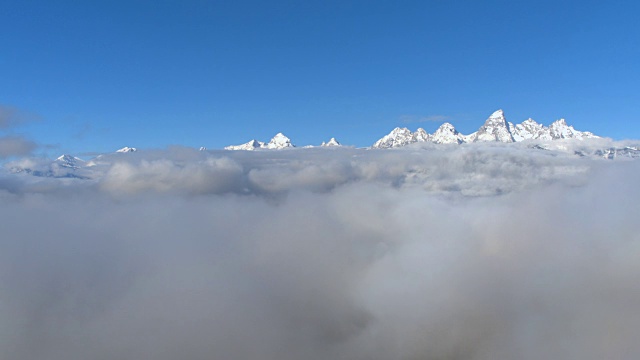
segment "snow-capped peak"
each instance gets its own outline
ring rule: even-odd
[[[403,146],[407,145],[414,142],[412,138],[413,136],[412,132],[408,128],[404,128],[396,127],[387,135],[383,137],[374,143],[372,147],[375,148],[389,148]]]
[[[418,128],[412,135],[412,140],[415,142],[424,142],[429,141],[430,137],[430,135],[422,128]]]
[[[501,122],[504,122],[505,118],[503,109],[499,109],[495,111],[489,116],[488,120],[493,120]]]
[[[437,129],[431,137],[431,141],[438,144],[450,144],[455,143],[459,144],[464,142],[464,136],[458,132],[452,124],[445,122]]]
[[[341,146],[341,145],[336,139],[332,137],[328,142],[322,142],[321,146],[326,147],[337,146]]]
[[[296,147],[291,142],[291,140],[282,133],[278,133],[267,143],[255,140],[252,140],[244,144],[227,146],[223,149],[228,150],[245,150],[268,149],[281,149],[291,147]]]
[[[117,153],[121,153],[136,152],[137,150],[136,148],[128,147],[124,147],[116,151]]]
[[[283,134],[282,133],[278,133],[267,143],[266,148],[271,149],[281,149],[290,147],[294,147],[296,146],[292,144],[290,139]]]
[[[491,141],[510,142],[514,142],[514,139],[510,131],[505,118],[503,110],[500,109],[491,114],[489,117],[476,133],[473,141]]]
[[[562,126],[566,127],[568,126],[565,119],[564,118],[560,118],[552,123],[551,126],[561,127]]]
[[[543,125],[538,123],[534,119],[529,118],[520,124],[515,125],[511,123],[508,123],[510,131],[515,141],[517,142],[529,139],[537,139],[544,135],[546,129]]]
[[[266,147],[266,144],[262,142],[255,140],[250,140],[250,141],[244,144],[238,145],[234,145],[228,146],[223,149],[227,150],[253,150]]]
[[[553,140],[558,139],[572,138],[583,139],[583,133],[575,130],[572,126],[567,125],[566,120],[562,118],[553,122],[549,127],[549,131],[550,135]]]
[[[65,154],[57,158],[55,161],[59,166],[71,168],[76,169],[85,164],[85,161],[79,158],[75,157],[74,156]]]

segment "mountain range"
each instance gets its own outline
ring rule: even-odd
[[[531,119],[526,120],[519,124],[507,123],[503,110],[497,110],[489,116],[482,126],[476,132],[466,135],[459,133],[451,123],[443,123],[432,135],[419,127],[414,133],[407,128],[397,127],[374,143],[371,147],[361,150],[395,148],[417,143],[448,144],[481,143],[521,143],[525,147],[534,150],[549,150],[573,156],[610,159],[621,158],[640,158],[640,146],[612,143],[610,139],[602,139],[582,146],[570,145],[561,141],[567,139],[581,140],[601,138],[590,132],[576,130],[563,119],[557,120],[547,127]],[[101,170],[117,161],[118,157],[137,152],[135,147],[124,147],[110,154],[103,154],[87,160],[65,154],[52,161],[44,159],[23,159],[7,163],[4,167],[13,173],[24,173],[42,177],[68,177],[86,179],[95,178]],[[282,133],[278,133],[268,142],[252,140],[244,144],[224,147],[224,150],[277,150],[295,148],[294,142]],[[322,148],[343,146],[334,138],[320,144]],[[205,147],[199,151],[208,151]],[[303,146],[307,148],[315,146]]]
[[[506,120],[503,110],[497,110],[489,116],[482,126],[476,132],[466,135],[459,133],[452,124],[445,122],[432,135],[420,127],[413,133],[407,128],[397,127],[374,143],[370,148],[394,148],[420,142],[431,142],[437,144],[457,144],[479,142],[501,142],[505,143],[520,142],[526,140],[547,140],[600,138],[589,131],[579,131],[566,123],[565,119],[557,120],[547,127],[530,118],[519,124],[514,124]],[[291,140],[282,133],[278,133],[269,142],[262,142],[255,139],[240,145],[231,145],[224,148],[226,150],[248,150],[271,149],[282,149],[295,147]],[[342,146],[334,137],[329,142],[323,142],[320,146]]]
[[[459,133],[451,123],[444,123],[432,134],[428,134],[424,129],[420,128],[413,132],[406,128],[396,128],[373,144],[372,148],[390,148],[403,146],[418,142],[432,142],[438,144],[457,144],[477,142],[500,142],[507,143],[518,142],[530,139],[548,140],[600,138],[590,132],[577,131],[563,119],[557,120],[547,127],[531,119],[526,120],[520,124],[515,125],[511,122],[507,122],[503,110],[498,110],[491,114],[482,126],[474,133],[467,135]]]

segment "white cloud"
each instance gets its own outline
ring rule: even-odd
[[[560,152],[528,149],[524,146],[479,146],[439,147],[429,145],[379,151],[306,149],[268,152],[200,152],[183,149],[106,156],[91,181],[0,173],[0,294],[0,358],[21,360],[37,358],[146,359],[418,359],[444,358],[455,359],[570,359],[635,358],[640,351],[636,338],[640,337],[640,266],[635,255],[640,248],[639,189],[635,181],[640,175],[640,162],[592,160],[573,156],[573,148]]]

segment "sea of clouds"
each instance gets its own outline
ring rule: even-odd
[[[593,142],[565,142],[547,151],[520,144],[419,145],[385,150],[343,148],[245,152],[201,151],[180,147],[107,155],[94,160],[91,167],[74,170],[78,178],[39,177],[10,171],[16,168],[52,169],[50,160],[28,158],[10,161],[0,173],[0,358],[8,360],[131,359],[141,360],[206,359],[381,359],[637,359],[640,354],[640,186],[640,160],[609,160],[575,155],[603,143]]]

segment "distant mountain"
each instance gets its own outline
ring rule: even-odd
[[[453,125],[447,122],[443,124],[438,128],[434,134],[429,137],[429,140],[437,144],[458,144],[466,142],[466,137],[458,132]],[[417,131],[422,130],[421,128]]]
[[[332,137],[328,142],[322,142],[321,147],[330,147],[341,146],[341,145],[336,139]]]
[[[491,114],[490,116],[474,135],[470,139],[474,142],[478,142],[497,141],[506,143],[515,142],[514,138],[506,121],[503,110],[498,110]]]
[[[290,139],[283,134],[282,133],[278,133],[267,143],[265,147],[268,149],[282,149],[286,148],[295,147],[292,143]]]
[[[558,121],[547,128],[530,120],[516,125],[508,123],[511,135],[516,143],[535,138],[540,140],[527,143],[513,144],[516,151],[528,150],[532,152],[549,151],[562,156],[615,160],[640,159],[640,146],[634,143],[624,142],[614,142],[609,139],[593,139],[593,141],[569,141],[573,139],[589,140],[596,137],[590,133],[577,131],[562,121]],[[4,167],[11,173],[40,177],[61,178],[71,178],[83,180],[98,179],[105,175],[117,163],[123,161],[123,151],[103,154],[86,161],[71,155],[65,154],[53,160],[41,158],[25,158],[5,163]],[[504,128],[486,126],[484,130],[468,135],[459,134],[451,124],[445,123],[432,135],[426,137],[420,132],[407,134],[402,128],[394,133],[405,135],[400,140],[392,138],[381,139],[389,143],[431,142],[441,144],[475,143],[479,146],[492,140],[482,140],[491,135],[498,138],[504,134]],[[265,143],[253,141],[233,148],[251,150],[258,149],[270,149],[293,147],[290,140],[283,135],[274,137],[275,140]],[[340,148],[339,142],[333,138],[321,146]],[[493,142],[500,144],[506,149],[512,148],[506,141],[493,140]],[[351,149],[350,151],[367,151],[367,149]],[[477,133],[490,135],[479,137]],[[423,137],[415,137],[416,133]]]
[[[223,149],[228,150],[253,150],[262,148],[266,148],[266,144],[262,142],[255,140],[251,140],[248,142],[240,145],[236,145],[228,146]]]
[[[65,154],[57,158],[53,163],[66,168],[77,169],[86,165],[85,161],[79,158],[69,155]]]
[[[564,119],[560,119],[554,122],[547,128],[531,119],[526,120],[522,123],[515,125],[506,121],[503,110],[496,110],[477,131],[468,135],[460,134],[451,123],[444,123],[431,135],[427,134],[421,127],[413,133],[408,128],[396,128],[373,144],[372,148],[390,148],[404,146],[412,143],[429,141],[438,144],[458,144],[476,142],[501,142],[505,143],[518,142],[530,139],[548,140],[600,138],[592,133],[579,131],[568,125]]]
[[[138,150],[135,148],[129,147],[125,147],[115,151],[118,153],[122,153],[135,152]]]
[[[223,149],[227,150],[246,150],[269,149],[282,149],[286,148],[295,147],[292,143],[290,139],[281,133],[277,133],[268,143],[261,142],[256,140],[250,140],[249,142],[239,145],[234,145],[228,146]]]
[[[373,146],[375,148],[387,148],[404,146],[418,141],[414,139],[413,134],[408,128],[402,128],[396,127],[387,135],[378,140]]]

